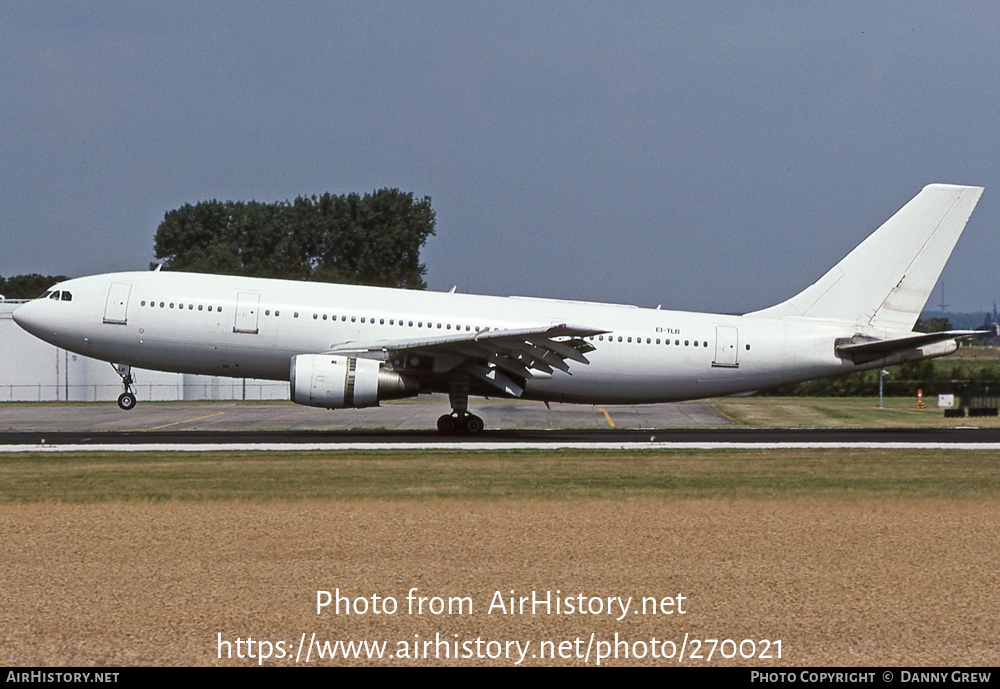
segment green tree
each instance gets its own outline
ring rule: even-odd
[[[9,299],[31,299],[37,297],[54,284],[69,279],[65,276],[48,276],[37,274],[15,275],[6,279],[0,276],[0,294]]]
[[[381,189],[369,194],[321,195],[274,203],[205,201],[167,212],[155,235],[155,254],[170,270],[206,272],[424,289],[426,268],[420,261],[420,249],[434,232],[435,216],[428,196],[416,201],[412,194],[395,189]]]
[[[931,333],[952,330],[953,326],[947,317],[938,317],[936,318],[930,318],[926,320],[922,319],[918,319],[913,329],[916,332]]]

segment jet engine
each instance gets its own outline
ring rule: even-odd
[[[381,401],[418,395],[418,383],[395,372],[384,368],[384,362],[371,359],[334,355],[298,355],[291,358],[290,375],[291,400],[299,404],[333,409],[377,406]]]

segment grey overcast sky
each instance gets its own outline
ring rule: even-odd
[[[423,250],[430,288],[607,301],[690,310],[744,312],[782,300],[810,284],[929,182],[983,185],[987,189],[944,273],[945,299],[952,311],[985,310],[1000,296],[1000,6],[992,2],[432,2],[29,2],[2,0],[0,15],[0,276],[31,272],[78,275],[149,267],[155,230],[167,210],[206,199],[277,201],[305,194],[364,192],[388,186],[432,197],[438,231]]]

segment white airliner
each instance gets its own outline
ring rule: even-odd
[[[434,392],[448,393],[453,411],[437,420],[441,433],[480,433],[484,421],[467,411],[469,395],[594,404],[656,403],[720,396],[950,354],[972,330],[917,334],[911,330],[984,189],[980,187],[935,184],[928,186],[815,283],[786,302],[741,316],[648,309],[618,305],[517,297],[496,297],[163,271],[109,274],[66,280],[15,311],[12,317],[23,329],[56,346],[114,364],[123,380],[120,408],[134,408],[131,367],[188,373],[289,380],[293,402],[330,409],[375,406],[381,401]]]

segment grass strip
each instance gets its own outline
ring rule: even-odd
[[[997,500],[1000,496],[1000,455],[987,451],[855,450],[788,450],[580,451],[576,450],[487,452],[437,451],[142,453],[27,453],[0,457],[0,503],[93,503],[146,501],[290,501],[320,499],[548,499],[552,500],[656,498],[666,500],[691,499],[916,499]]]
[[[1000,417],[945,418],[942,410],[937,408],[937,398],[923,398],[924,408],[918,410],[916,398],[885,398],[881,409],[876,398],[798,397],[726,397],[711,399],[712,407],[740,427],[761,428],[919,428],[1000,427]]]

